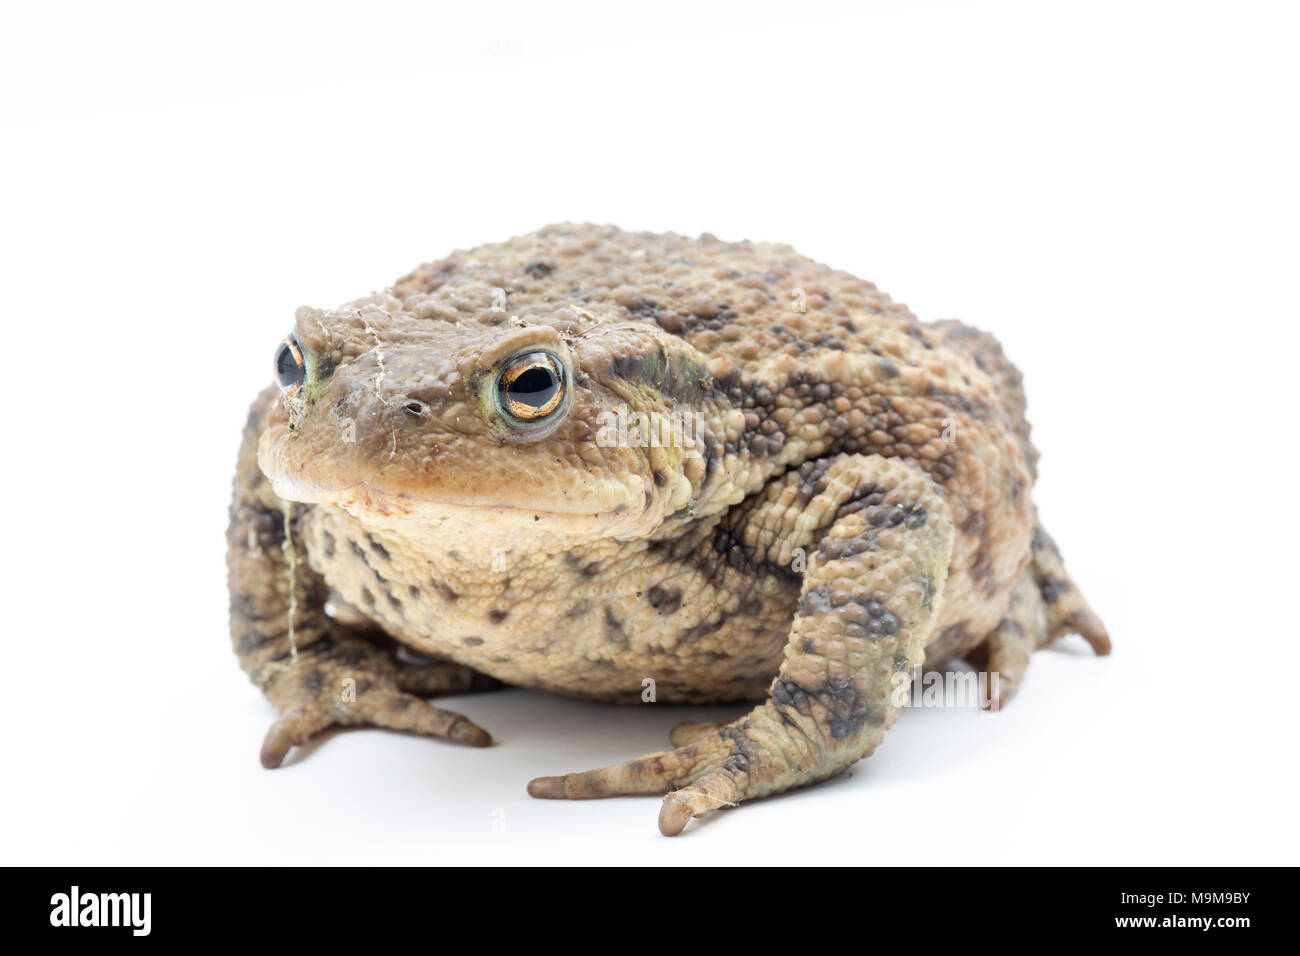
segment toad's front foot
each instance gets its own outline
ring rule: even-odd
[[[365,725],[412,732],[481,747],[492,744],[489,733],[459,713],[438,708],[416,695],[463,693],[500,685],[460,665],[437,663],[414,665],[395,660],[387,652],[362,639],[326,637],[288,658],[269,662],[263,669],[259,681],[281,716],[268,730],[261,751],[261,762],[266,769],[279,767],[290,749],[329,727]]]

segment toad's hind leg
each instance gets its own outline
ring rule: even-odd
[[[900,461],[874,456],[847,455],[812,464],[766,490],[745,530],[744,544],[765,560],[787,565],[796,547],[811,551],[782,665],[765,702],[744,717],[718,728],[699,724],[677,729],[673,742],[691,740],[674,749],[592,771],[533,780],[528,791],[539,798],[578,798],[671,792],[664,801],[658,821],[663,834],[679,834],[690,819],[743,800],[775,793],[834,775],[873,751],[896,719],[913,666],[920,666],[940,605],[955,533],[948,509],[927,474]]]
[[[1098,655],[1108,654],[1111,648],[1106,630],[1067,574],[1056,546],[1039,525],[1033,536],[1033,556],[1012,594],[1008,609],[998,627],[964,657],[976,670],[988,675],[988,695],[984,703],[989,710],[997,710],[1009,700],[1024,676],[1032,653],[1068,633],[1080,633]]]
[[[1097,655],[1107,655],[1111,649],[1111,642],[1102,622],[1089,606],[1079,589],[1067,572],[1056,544],[1039,522],[1032,537],[1032,572],[1046,610],[1046,634],[1038,646],[1045,646],[1066,634],[1075,633],[1083,637]]]
[[[964,656],[977,672],[987,674],[987,695],[982,702],[985,709],[998,710],[1010,699],[1024,675],[1033,652],[1046,638],[1046,620],[1043,602],[1030,569],[1026,569],[1012,593],[1007,612],[996,628],[987,638]]]

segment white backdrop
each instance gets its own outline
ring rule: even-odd
[[[3,860],[23,863],[394,862],[832,863],[1295,863],[1295,610],[1298,191],[1296,12],[1283,3],[1003,3],[749,4],[265,4],[10,5],[0,25],[0,278],[5,308],[5,568]],[[499,741],[486,752],[373,730],[338,734],[275,773],[261,770],[256,753],[273,712],[238,669],[227,635],[223,529],[238,430],[298,304],[329,306],[384,286],[418,262],[565,219],[790,243],[803,253],[870,278],[925,319],[953,316],[995,332],[1024,372],[1041,460],[1039,510],[1116,644],[1112,658],[1095,660],[1077,637],[1036,656],[1019,696],[995,719],[962,710],[907,711],[876,754],[840,780],[714,816],[675,841],[657,835],[658,798],[566,803],[527,798],[531,776],[584,769],[662,747],[674,722],[742,709],[606,708],[516,691],[451,700]]]

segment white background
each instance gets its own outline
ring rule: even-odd
[[[566,4],[248,5],[7,5],[0,27],[0,280],[3,284],[5,573],[2,861],[57,864],[290,862],[937,863],[1296,863],[1296,383],[1298,301],[1297,15],[1284,4],[1249,3]],[[1043,466],[1035,500],[1115,642],[1113,657],[1096,660],[1076,637],[1036,656],[1020,695],[995,719],[964,710],[906,711],[875,756],[841,779],[695,823],[676,841],[657,834],[658,799],[543,803],[523,793],[530,777],[594,767],[663,747],[674,722],[741,709],[607,708],[516,691],[449,701],[497,737],[486,752],[374,730],[340,733],[270,773],[256,759],[272,710],[238,669],[227,634],[223,528],[239,428],[298,304],[329,306],[384,286],[418,262],[564,220],[788,242],[807,255],[870,278],[927,320],[952,315],[995,332],[1024,372]]]

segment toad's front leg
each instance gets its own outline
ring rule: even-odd
[[[227,538],[232,640],[241,665],[281,713],[266,735],[260,757],[266,768],[278,767],[291,748],[330,726],[367,725],[414,732],[477,746],[490,745],[491,735],[461,715],[435,707],[422,697],[498,687],[498,682],[453,663],[410,664],[395,657],[382,635],[332,619],[324,611],[329,588],[297,550],[293,514],[272,492],[257,466],[256,445],[262,414],[276,395],[273,387],[261,395],[252,410],[239,456]]]
[[[675,749],[593,771],[533,780],[528,791],[536,797],[569,798],[672,792],[665,798],[658,821],[663,834],[680,834],[689,819],[748,798],[759,797],[832,776],[873,751],[897,716],[896,691],[920,663],[937,614],[953,545],[953,525],[946,505],[925,473],[902,462],[877,456],[842,456],[792,474],[757,501],[746,526],[747,543],[773,560],[790,561],[796,547],[812,548],[781,670],[771,686],[769,699],[742,718]],[[809,485],[818,490],[808,501]]]

